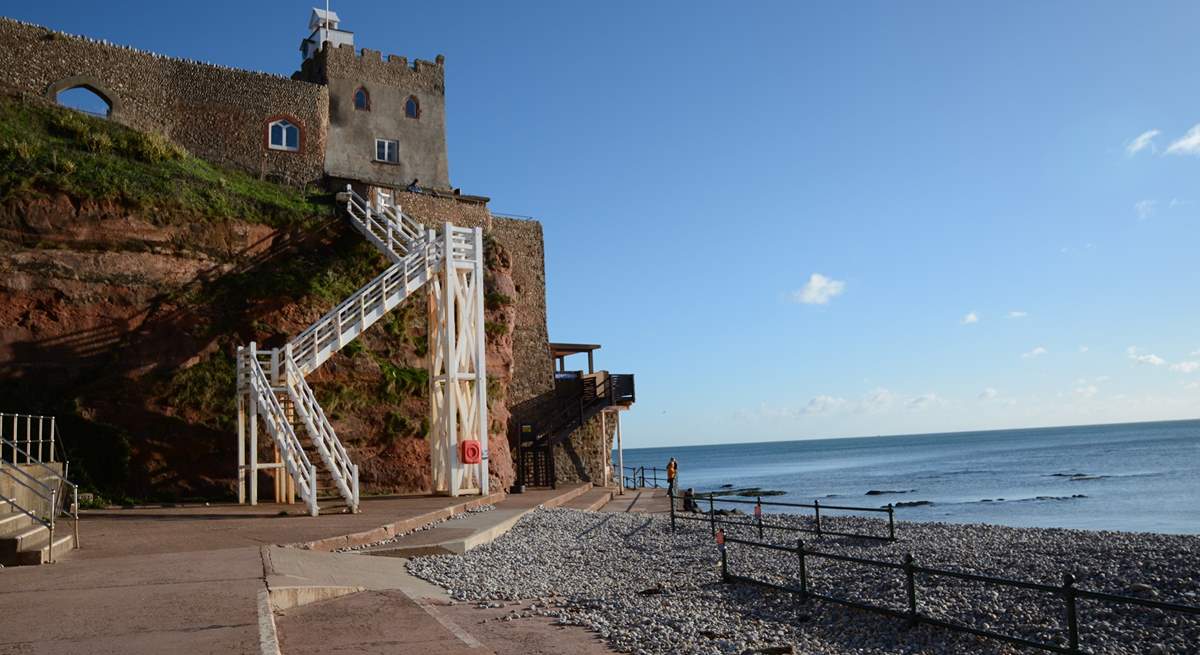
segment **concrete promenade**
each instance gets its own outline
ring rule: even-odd
[[[278,505],[153,508],[85,512],[81,524],[81,547],[51,566],[7,568],[0,572],[0,655],[36,653],[251,653],[273,655],[280,652],[276,616],[298,633],[291,638],[294,652],[319,652],[310,641],[296,637],[309,631],[320,636],[331,652],[378,652],[352,646],[363,639],[362,626],[343,616],[323,616],[319,610],[297,623],[294,615],[305,603],[360,592],[395,600],[385,609],[391,619],[412,629],[388,632],[390,652],[491,652],[434,610],[441,590],[408,576],[403,559],[326,552],[342,547],[376,542],[446,518],[480,504],[495,503],[498,509],[450,522],[446,526],[492,514],[528,511],[539,504],[559,505],[587,490],[588,485],[535,491],[505,499],[501,493],[486,498],[408,497],[365,499],[360,514],[301,515],[299,506]],[[333,648],[341,640],[346,649]]]

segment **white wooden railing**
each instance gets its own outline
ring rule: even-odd
[[[295,360],[303,376],[310,373],[399,304],[428,281],[441,258],[435,233],[428,229],[425,234],[408,245],[409,254],[398,263],[392,265],[289,342]]]
[[[310,515],[318,515],[317,494],[317,474],[293,428],[256,351],[252,342],[249,349],[239,349],[239,364],[252,399],[252,406],[265,421],[267,430],[279,448],[282,464],[276,465],[256,465],[256,470],[282,465],[295,482],[297,492],[308,508]]]
[[[259,402],[259,411],[267,419],[268,429],[282,452],[290,453],[295,461],[284,459],[304,499],[315,514],[317,492],[315,470],[302,449],[276,395],[286,393],[297,423],[303,424],[338,491],[354,513],[359,509],[358,467],[352,461],[304,378],[435,276],[447,245],[436,233],[406,215],[387,197],[377,193],[370,203],[349,188],[337,198],[345,204],[352,224],[391,261],[392,265],[291,340],[283,348],[257,353],[253,346],[238,351],[256,364],[246,368],[256,398],[266,392]],[[474,254],[474,231],[452,227],[449,246],[455,259],[469,259]],[[250,471],[272,467],[253,463]]]
[[[359,482],[358,467],[352,462],[323,410],[319,405],[311,388],[307,383],[291,355],[290,347],[285,347],[282,352],[284,365],[283,379],[297,418],[306,428],[324,464],[331,473],[338,490],[353,512],[357,512],[359,504]]]

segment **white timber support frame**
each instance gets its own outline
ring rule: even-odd
[[[484,310],[484,288],[482,230],[458,228],[446,223],[441,236],[443,258],[437,274],[431,281],[429,297],[431,426],[429,436],[434,493],[452,496],[489,493],[488,470],[488,426]],[[462,459],[472,441],[476,443],[480,457],[478,463],[466,464]]]

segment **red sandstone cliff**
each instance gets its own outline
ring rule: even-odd
[[[37,411],[58,414],[72,459],[80,465],[86,482],[110,494],[138,497],[207,497],[228,495],[233,484],[235,458],[233,353],[236,346],[254,340],[265,347],[279,346],[385,267],[385,263],[341,218],[315,217],[303,226],[281,229],[233,218],[217,219],[175,211],[128,210],[116,202],[79,201],[58,193],[49,197],[9,200],[0,207],[0,393],[5,411]],[[309,378],[352,458],[360,464],[364,493],[415,492],[428,489],[427,399],[425,297],[418,293]],[[492,486],[505,489],[515,477],[506,437],[508,412],[504,399],[513,374],[514,287],[510,257],[500,245],[488,240],[488,353]]]

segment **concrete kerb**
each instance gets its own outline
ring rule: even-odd
[[[462,503],[368,530],[301,543],[284,544],[288,547],[329,552],[344,548],[369,544],[389,539],[399,534],[406,533],[434,522],[443,520],[481,506],[501,502],[507,495],[503,492],[496,492],[484,497],[474,498]]]

